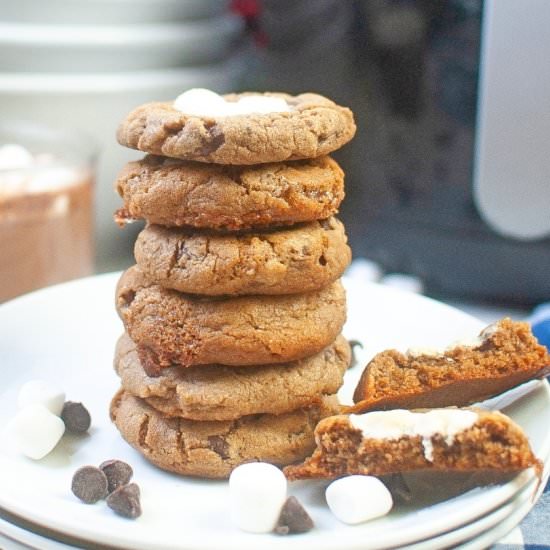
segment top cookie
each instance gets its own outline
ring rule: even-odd
[[[222,116],[217,112],[215,116],[188,114],[177,110],[172,102],[153,102],[141,106],[130,113],[118,128],[117,139],[121,145],[158,155],[209,163],[246,165],[317,157],[331,152],[341,147],[354,136],[356,128],[351,111],[320,95],[308,93],[295,96],[279,93],[248,93],[244,94],[229,94],[222,97],[228,102],[237,102],[244,97],[266,97],[283,99],[289,107],[289,111],[240,114]]]

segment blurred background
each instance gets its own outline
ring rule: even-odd
[[[545,0],[486,0],[81,0],[0,0],[0,143],[14,143],[14,128],[37,125],[70,135],[62,148],[42,128],[40,152],[71,151],[71,165],[86,182],[95,175],[93,216],[94,264],[84,270],[100,272],[122,269],[132,263],[132,249],[139,223],[120,230],[111,218],[121,203],[112,186],[116,175],[126,161],[144,156],[116,144],[115,129],[125,114],[139,104],[153,100],[170,100],[191,87],[204,87],[220,92],[254,90],[321,93],[354,110],[358,131],[353,142],[334,155],[346,171],[346,196],[341,211],[356,259],[364,258],[363,269],[414,275],[432,296],[465,298],[507,304],[528,305],[550,299],[550,186],[548,179],[550,164],[544,145],[550,130],[549,105],[550,71],[541,52],[549,51],[550,4]],[[9,259],[20,231],[8,235],[7,226],[13,222],[17,206],[0,192],[0,254]],[[2,172],[13,169],[0,158],[0,191],[3,185]],[[38,139],[36,127],[21,143]],[[28,242],[36,242],[37,229]],[[51,206],[57,214],[63,205]]]

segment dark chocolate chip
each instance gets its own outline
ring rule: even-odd
[[[128,484],[133,474],[132,468],[125,462],[118,460],[109,460],[103,462],[99,467],[104,473],[106,475],[108,482],[108,492],[111,493],[121,486]]]
[[[158,356],[154,351],[147,347],[138,345],[137,350],[140,362],[147,376],[152,377],[157,377],[161,375],[162,369],[159,364]]]
[[[71,489],[75,496],[85,503],[90,504],[94,503],[106,497],[108,493],[108,483],[106,475],[100,469],[93,466],[85,466],[78,469],[73,476],[72,480]]]
[[[224,460],[229,459],[229,445],[227,441],[223,437],[216,435],[208,437],[208,443],[211,449],[216,453]]]
[[[309,532],[314,526],[313,521],[307,512],[300,503],[294,496],[289,496],[282,508],[277,524],[274,530],[275,534],[283,535],[301,533]]]
[[[84,433],[90,428],[91,422],[91,416],[87,409],[80,403],[68,401],[64,404],[61,414],[61,417],[66,426],[67,431],[75,433]]]
[[[107,505],[117,514],[127,518],[134,519],[140,516],[142,512],[140,502],[140,491],[138,485],[133,483],[119,487],[107,497]]]
[[[201,146],[195,154],[202,156],[206,156],[215,152],[225,143],[225,136],[223,132],[215,125],[209,125],[208,129],[207,127],[208,136],[203,143],[202,148]]]

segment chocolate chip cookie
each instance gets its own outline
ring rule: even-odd
[[[343,225],[333,217],[325,220],[278,231],[244,234],[227,234],[196,232],[153,225],[146,227],[139,235],[135,245],[135,258],[140,269],[148,279],[164,287],[188,293],[207,295],[241,295],[262,294],[267,295],[301,293],[323,288],[341,276],[351,259],[351,255]]]
[[[238,464],[253,461],[264,461],[279,465],[285,465],[304,459],[315,447],[313,433],[315,426],[320,419],[334,413],[339,408],[335,397],[325,398],[320,405],[279,415],[264,414],[247,416],[231,421],[217,421],[203,422],[165,416],[148,405],[142,400],[121,390],[113,398],[110,411],[112,419],[124,439],[151,462],[160,468],[185,475],[212,478],[226,478]]]
[[[129,335],[136,344],[142,365],[150,375],[160,374],[160,369],[177,364],[185,366],[212,364],[243,366],[286,362],[304,358],[319,352],[333,342],[342,329],[346,314],[344,289],[338,280],[322,290],[293,295],[271,296],[211,297],[207,298],[166,289],[148,280],[138,267],[134,266],[124,273],[118,283],[116,293],[116,307]]]
[[[117,139],[121,145],[162,156],[219,164],[257,164],[318,157],[340,148],[354,136],[356,129],[352,112],[319,95],[308,93],[295,96],[271,93],[245,95],[272,96],[284,99],[290,108],[287,112],[210,117],[185,114],[175,109],[172,102],[153,102],[140,106],[130,113],[118,128]],[[236,101],[245,94],[231,94],[224,96],[226,101]]]
[[[124,206],[114,216],[120,224],[136,219],[145,219],[151,223],[167,226],[187,226],[202,228],[234,230],[291,224],[326,218],[336,213],[344,195],[342,171],[336,162],[327,156],[309,160],[251,166],[233,166],[211,165],[175,160],[148,154],[143,160],[128,163],[119,175],[115,185],[117,191],[124,201]]]
[[[284,364],[240,368],[217,365],[200,366],[183,369],[177,366],[164,369],[159,377],[148,377],[141,366],[135,345],[125,333],[119,340],[116,347],[114,366],[121,379],[122,389],[145,400],[149,405],[169,416],[176,416],[196,420],[232,420],[242,416],[261,413],[281,414],[318,403],[323,396],[336,393],[342,384],[344,374],[350,362],[350,346],[341,335],[323,351],[308,358]]]

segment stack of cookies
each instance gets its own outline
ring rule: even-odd
[[[217,478],[226,476],[242,462],[260,460],[283,466],[305,458],[315,448],[313,430],[320,419],[338,411],[337,394],[350,359],[350,348],[340,333],[346,317],[345,294],[339,279],[351,258],[343,226],[334,216],[343,197],[343,171],[327,154],[348,142],[355,132],[352,112],[317,94],[234,94],[223,97],[205,90],[190,90],[171,103],[150,103],[137,108],[122,122],[117,136],[120,144],[149,153],[143,160],[127,164],[115,184],[125,204],[115,215],[120,224],[143,218],[148,222],[135,243],[136,264],[123,274],[116,290],[116,306],[126,330],[116,347],[115,365],[122,387],[112,401],[111,417],[124,438],[150,461],[164,469],[187,475]]]

